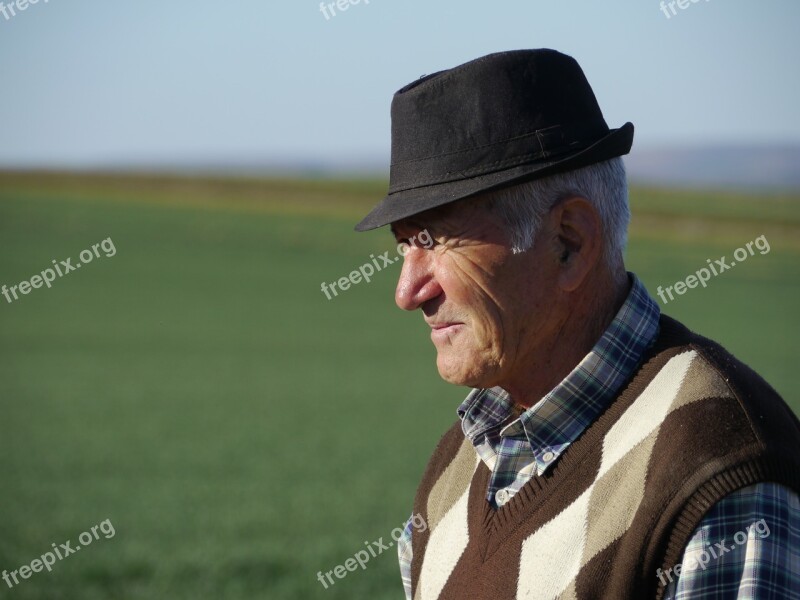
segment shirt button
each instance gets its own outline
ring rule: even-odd
[[[495,498],[498,505],[501,506],[507,502],[509,498],[509,492],[505,489],[500,489],[496,494]]]
[[[545,462],[549,462],[553,460],[555,456],[553,452],[548,450],[548,451],[544,452],[542,456],[542,460]]]

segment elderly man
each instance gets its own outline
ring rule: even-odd
[[[623,258],[629,214],[623,159],[632,146],[632,123],[610,131],[581,68],[572,58],[551,50],[500,52],[418,80],[396,92],[392,107],[392,159],[389,195],[355,228],[363,231],[389,224],[398,242],[407,242],[425,230],[436,242],[428,247],[409,245],[395,295],[399,308],[422,311],[436,349],[439,374],[448,382],[474,388],[457,410],[458,419],[442,438],[425,471],[413,507],[429,525],[423,532],[408,525],[398,553],[408,599],[697,598],[800,598],[800,422],[766,381],[717,345],[662,314],[639,280],[625,269]]]

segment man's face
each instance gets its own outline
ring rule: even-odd
[[[556,242],[546,218],[532,249],[516,255],[511,252],[508,234],[498,218],[491,214],[479,199],[453,203],[394,223],[392,229],[399,242],[407,241],[424,229],[436,242],[429,248],[411,246],[406,253],[395,296],[397,305],[404,310],[421,309],[431,330],[431,338],[438,352],[437,365],[441,377],[450,383],[474,387],[491,387],[518,377],[522,369],[532,369],[531,360],[547,341],[556,338],[564,317],[556,287],[558,268]]]

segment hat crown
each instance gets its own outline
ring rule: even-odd
[[[491,54],[454,68],[429,75],[404,87],[395,94],[392,103],[392,168],[390,188],[394,191],[435,183],[435,174],[446,177],[447,172],[461,172],[478,166],[485,154],[474,150],[492,147],[496,154],[500,145],[509,144],[508,153],[500,151],[498,167],[508,167],[502,160],[547,158],[559,150],[552,142],[549,148],[542,148],[536,132],[543,132],[546,137],[556,133],[564,144],[563,151],[575,150],[581,140],[586,145],[608,133],[608,128],[594,94],[580,66],[572,57],[550,49],[512,51]],[[423,165],[428,160],[434,168],[426,175]],[[413,170],[402,167],[410,163],[416,164]]]

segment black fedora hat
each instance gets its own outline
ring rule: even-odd
[[[435,207],[508,185],[582,167],[629,153],[633,138],[633,125],[629,122],[617,129],[608,129],[592,89],[574,58],[550,49],[512,51],[491,54],[454,68],[423,77],[399,90],[392,100],[392,143],[389,192],[386,197],[354,228],[358,231],[370,230]]]

